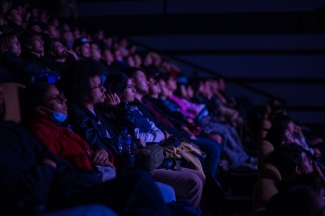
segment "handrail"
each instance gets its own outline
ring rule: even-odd
[[[191,62],[169,54],[165,54],[165,56],[180,62],[189,66],[195,69],[200,70],[208,74],[220,77],[220,78],[224,78],[225,80],[229,79],[223,75],[221,75],[215,71],[211,70],[201,66],[195,64]],[[276,98],[282,102],[285,102],[285,100],[269,93],[256,88],[248,85],[245,83],[238,80],[236,80],[233,82],[245,88],[267,97],[272,98]],[[132,43],[142,47],[148,50],[154,51],[155,52],[160,53],[159,51],[151,47],[140,42],[134,40],[127,37],[125,37],[126,39]]]

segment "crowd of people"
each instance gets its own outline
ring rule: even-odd
[[[212,215],[220,213],[217,202],[221,200],[208,201],[206,186],[209,176],[219,188],[217,177],[220,171],[244,172],[257,170],[258,159],[248,154],[242,143],[241,129],[247,125],[249,110],[246,106],[226,97],[225,90],[225,82],[224,78],[198,79],[190,79],[184,75],[179,67],[169,59],[164,59],[156,52],[138,53],[136,45],[128,44],[128,39],[107,37],[102,29],[92,34],[55,17],[50,17],[47,11],[24,3],[3,1],[0,5],[0,15],[3,22],[0,29],[0,83],[20,83],[27,87],[23,91],[22,107],[23,119],[21,125],[7,121],[0,121],[1,156],[0,163],[1,181],[0,211],[9,215],[25,213],[32,215],[38,212],[52,212],[56,215],[67,215],[74,211],[84,215],[89,211],[113,211],[119,215],[175,215],[175,205],[188,215]],[[278,166],[282,176],[315,172],[317,178],[324,178],[316,164],[311,165],[308,155],[313,154],[313,160],[319,164],[323,163],[324,147],[321,139],[306,139],[301,128],[277,106],[272,105],[273,111],[278,112],[273,119],[273,125],[266,138],[275,146],[274,156],[269,159]],[[198,166],[185,165],[179,169],[169,169],[158,167],[148,172],[135,170],[120,173],[116,166],[114,158],[119,154],[118,136],[125,127],[131,135],[134,149],[141,149],[153,143],[164,145],[172,140],[185,140],[197,151],[193,155],[199,162]],[[302,195],[315,198],[319,188],[306,187],[300,191],[284,190],[287,195],[293,198]],[[294,164],[291,171],[284,164],[285,150],[303,158],[293,159],[306,165]],[[275,210],[281,201],[281,193],[270,202],[269,215],[277,215]],[[0,92],[0,117],[5,117],[4,102]],[[188,204],[180,205],[181,200]]]

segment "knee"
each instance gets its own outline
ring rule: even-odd
[[[222,136],[220,134],[216,133],[210,133],[209,135],[208,133],[208,138],[213,140],[217,142],[221,145],[223,141]]]

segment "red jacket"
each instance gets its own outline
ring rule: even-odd
[[[45,118],[37,117],[33,122],[31,126],[29,131],[35,138],[43,143],[56,155],[65,159],[74,165],[81,168],[92,169],[92,165],[89,158],[88,154],[86,150],[87,149],[91,156],[94,153],[87,142],[82,139],[79,135],[64,127],[59,126],[55,124],[51,121]]]

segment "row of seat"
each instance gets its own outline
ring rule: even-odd
[[[281,181],[281,175],[278,169],[273,165],[267,162],[267,156],[271,154],[274,150],[273,145],[268,141],[264,139],[266,136],[269,129],[271,128],[272,124],[266,117],[261,123],[259,134],[257,153],[259,161],[258,168],[258,182],[255,184],[253,194],[253,203],[254,211],[251,215],[257,216],[262,215],[267,203],[278,191],[276,185],[277,182]]]

